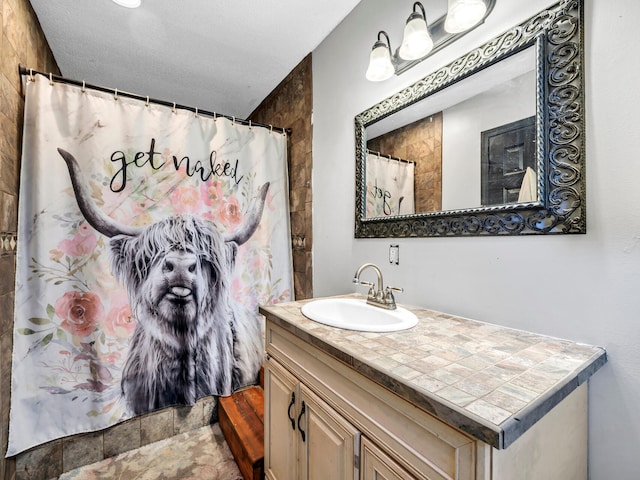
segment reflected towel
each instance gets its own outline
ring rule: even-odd
[[[527,167],[521,186],[518,198],[518,203],[529,202],[537,201],[537,176],[535,172],[531,167]]]

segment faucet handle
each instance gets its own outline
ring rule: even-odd
[[[387,306],[387,308],[391,309],[395,309],[396,307],[395,299],[393,293],[393,291],[401,292],[405,291],[400,287],[395,287],[387,286],[385,289],[384,297],[384,301]]]
[[[362,281],[361,281],[356,278],[355,277],[354,282],[357,285],[362,285],[367,286],[369,287],[368,296],[370,296],[374,295],[374,285],[372,282]]]

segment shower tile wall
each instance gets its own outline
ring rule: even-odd
[[[312,202],[311,179],[312,155],[312,126],[311,122],[312,104],[312,59],[310,53],[292,71],[266,98],[250,117],[253,121],[285,128],[290,128],[292,132],[289,138],[288,151],[291,226],[293,257],[295,299],[299,300],[311,298],[313,293],[311,253],[312,243],[312,221],[311,212]]]
[[[16,472],[16,459],[3,459],[7,444],[10,397],[10,386],[13,319],[18,190],[22,126],[24,103],[18,66],[22,65],[42,71],[58,72],[58,68],[35,15],[28,0],[0,0],[0,273],[0,443],[2,451],[0,457],[0,479],[12,479]],[[61,451],[54,445],[39,452],[42,464],[61,459]],[[32,470],[40,468],[36,465]]]

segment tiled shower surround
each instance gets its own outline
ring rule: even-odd
[[[2,455],[0,462],[0,480],[23,479],[51,479],[66,471],[208,424],[214,415],[214,401],[205,398],[192,407],[172,407],[124,422],[103,431],[73,436],[48,443],[8,459],[4,459],[7,445],[10,398],[13,319],[18,193],[24,104],[19,65],[45,72],[60,73],[34,12],[27,0],[0,0],[0,238],[0,366],[0,403],[1,407],[0,440]],[[289,168],[290,172],[292,241],[294,252],[295,293],[299,299],[311,296],[311,118],[311,56],[307,56],[272,93],[252,115],[252,120],[292,129],[289,141]]]
[[[24,103],[18,66],[23,65],[38,70],[58,73],[58,68],[35,15],[28,0],[0,0],[0,243],[0,414],[0,443],[2,450],[0,461],[0,479],[26,478],[16,473],[16,459],[3,459],[7,445],[10,398],[14,290],[19,173],[21,150]],[[39,470],[39,465],[30,465],[28,471],[35,472]],[[48,454],[43,451],[42,458]]]
[[[311,122],[312,104],[312,58],[310,53],[279,85],[250,116],[253,121],[291,129],[288,147],[288,158],[291,224],[295,299],[307,299],[312,297],[312,264],[311,259],[312,237],[312,201],[311,178],[312,156],[312,126]]]

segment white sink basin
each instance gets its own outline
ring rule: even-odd
[[[418,320],[415,314],[401,307],[394,310],[388,310],[378,307],[368,305],[364,299],[339,298],[326,298],[312,301],[304,305],[301,310],[302,314],[308,318],[317,322],[334,327],[351,330],[374,332],[391,332],[411,328],[417,324]]]

